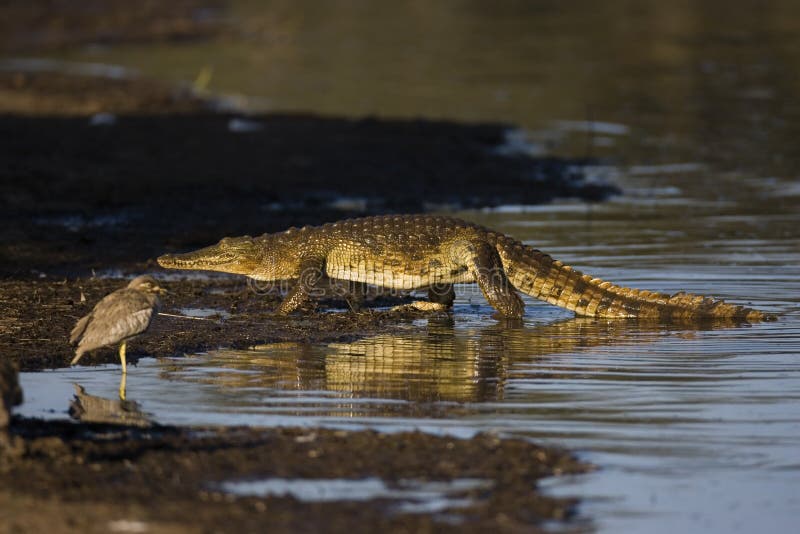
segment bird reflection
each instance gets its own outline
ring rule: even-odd
[[[525,377],[535,377],[540,371],[550,377],[574,377],[563,360],[587,348],[628,344],[650,344],[662,335],[667,327],[630,322],[577,318],[541,325],[525,326],[520,322],[499,322],[483,327],[456,327],[451,319],[429,319],[426,329],[406,334],[384,334],[347,343],[319,345],[292,343],[269,344],[245,351],[223,350],[212,352],[198,364],[206,367],[205,372],[188,371],[185,365],[176,364],[163,370],[167,378],[213,383],[224,388],[254,388],[291,391],[321,391],[336,392],[340,398],[384,398],[426,403],[444,401],[463,403],[499,400],[503,398],[510,370],[524,368]],[[715,327],[709,324],[693,326],[690,330]]]
[[[109,424],[143,427],[148,427],[154,424],[149,415],[141,410],[140,406],[136,401],[121,399],[111,399],[88,394],[84,387],[78,384],[74,384],[75,390],[75,395],[70,403],[69,412],[71,417],[82,422]],[[123,375],[119,391],[124,392],[125,373]]]

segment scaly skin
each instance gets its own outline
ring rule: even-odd
[[[306,303],[323,276],[352,282],[405,290],[428,288],[432,300],[427,309],[442,309],[452,304],[454,283],[477,283],[488,301],[503,317],[520,318],[525,307],[515,289],[583,316],[614,318],[636,318],[664,321],[687,321],[718,318],[753,321],[775,319],[759,311],[706,297],[684,294],[669,295],[622,287],[585,275],[533,248],[500,233],[451,217],[420,215],[400,215],[352,219],[315,227],[292,228],[284,232],[252,237],[225,238],[217,244],[187,254],[165,255],[157,260],[164,268],[218,271],[245,275],[257,280],[269,281],[295,279],[300,281],[287,296],[279,309],[280,313],[289,313]]]

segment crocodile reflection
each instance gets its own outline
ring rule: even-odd
[[[572,378],[564,359],[585,348],[626,344],[649,344],[664,332],[664,328],[614,321],[607,322],[583,318],[574,318],[565,321],[536,326],[500,323],[480,328],[454,327],[452,320],[430,320],[424,330],[406,334],[381,335],[352,342],[321,345],[282,343],[266,345],[249,350],[218,350],[192,364],[176,363],[163,367],[164,378],[210,383],[226,388],[257,388],[278,391],[314,391],[334,392],[338,398],[363,398],[370,397],[421,402],[451,401],[456,402],[482,402],[502,399],[510,370],[517,364],[535,362],[540,366],[552,361],[552,367],[541,368],[550,377]],[[530,368],[525,376],[533,377]]]

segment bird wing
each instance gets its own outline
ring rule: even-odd
[[[75,326],[71,331],[70,336],[69,343],[74,345],[77,342],[84,332],[89,322],[92,318],[92,311],[90,313],[78,320]]]
[[[114,292],[103,298],[95,307],[81,337],[78,348],[81,353],[103,346],[116,343],[144,332],[149,326],[152,319],[157,302],[156,296],[125,288]]]

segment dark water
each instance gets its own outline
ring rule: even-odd
[[[213,67],[211,90],[248,95],[241,101],[257,109],[300,109],[344,115],[426,116],[465,120],[505,120],[520,126],[510,150],[599,156],[601,164],[586,170],[591,179],[618,182],[627,194],[607,204],[591,206],[566,202],[544,207],[513,206],[461,215],[514,235],[589,273],[627,285],[668,292],[683,290],[711,295],[780,313],[780,321],[749,326],[651,327],[573,319],[568,312],[529,301],[524,327],[509,329],[489,318],[490,311],[475,289],[462,288],[453,320],[422,321],[404,335],[375,337],[348,344],[266,346],[250,351],[221,351],[179,359],[143,360],[129,377],[128,394],[161,422],[273,425],[324,425],[392,431],[413,428],[464,435],[486,430],[525,436],[574,449],[603,468],[594,474],[549,483],[552,492],[585,498],[582,512],[604,532],[792,531],[800,514],[800,187],[798,176],[800,37],[800,4],[793,2],[622,2],[601,2],[450,2],[392,4],[350,1],[269,3],[236,2],[234,13],[250,31],[240,39],[153,49],[141,46],[73,51],[61,59],[120,64],[168,79],[190,80],[205,67]],[[75,380],[95,395],[115,396],[119,369],[112,366],[24,375],[25,414],[62,416]]]

